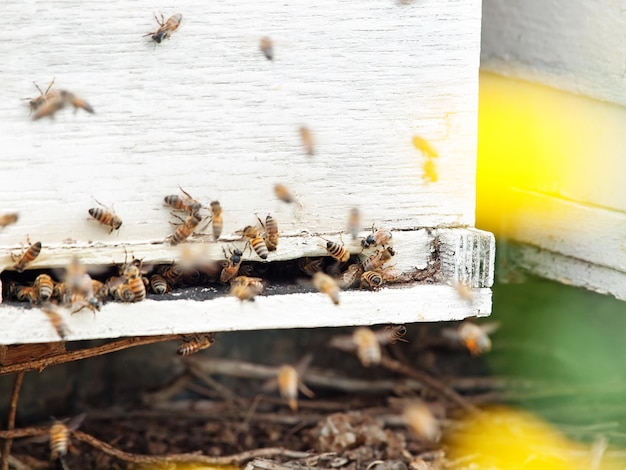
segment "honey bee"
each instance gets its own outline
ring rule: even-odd
[[[372,225],[372,233],[365,238],[366,239],[361,240],[361,244],[364,249],[371,247],[382,246],[389,245],[392,239],[392,234],[389,230],[381,228],[377,228],[375,229]]]
[[[259,45],[259,49],[268,60],[273,60],[274,54],[273,47],[273,43],[272,41],[269,37],[265,36],[260,39]]]
[[[200,334],[194,335],[189,338],[183,337],[183,341],[181,345],[177,348],[177,354],[183,356],[188,356],[197,352],[201,350],[209,348],[215,341],[215,337],[213,333],[209,333],[207,334]]]
[[[329,255],[338,261],[342,263],[347,262],[350,257],[350,252],[344,247],[343,243],[341,244],[328,240],[324,239],[326,242],[326,249]]]
[[[383,283],[392,283],[398,281],[402,277],[402,273],[399,269],[394,266],[390,266],[383,269],[376,270],[380,275],[382,279]]]
[[[395,255],[395,251],[392,247],[388,247],[383,250],[378,250],[363,261],[361,265],[365,271],[371,271],[379,269],[381,267]]]
[[[349,266],[345,272],[340,275],[339,284],[342,289],[348,289],[355,286],[360,279],[363,269],[360,265],[355,263]]]
[[[45,92],[43,92],[39,86],[34,82],[33,83],[34,85],[40,93],[40,95],[36,97],[29,100],[29,104],[31,111],[35,111],[41,107],[47,100],[58,94],[56,90],[51,90],[55,80],[54,77],[49,84]]]
[[[367,288],[370,290],[378,290],[383,284],[383,279],[381,275],[378,271],[365,271],[361,276],[360,288]]]
[[[27,301],[32,304],[37,302],[39,298],[37,291],[35,287],[29,286],[16,286],[14,289],[14,295],[16,299],[21,302],[25,302]]]
[[[164,202],[171,207],[176,210],[187,212],[191,215],[198,212],[202,208],[201,204],[188,193],[186,191],[179,187],[180,191],[183,193],[183,197],[176,195],[168,195],[164,197]]]
[[[63,282],[59,282],[54,285],[53,293],[52,298],[57,299],[60,303],[64,303],[67,296],[71,295],[71,291],[67,285]]]
[[[340,303],[339,294],[340,289],[336,281],[330,276],[322,272],[316,272],[313,276],[312,280],[315,287],[318,291],[329,296],[332,301],[336,306]]]
[[[90,208],[87,213],[101,224],[110,227],[109,233],[113,233],[113,230],[118,230],[122,224],[122,219],[118,216],[111,210],[106,209],[106,207],[97,201],[96,202],[104,208]]]
[[[407,427],[420,439],[433,442],[439,440],[441,434],[440,425],[438,421],[430,410],[427,405],[421,402],[413,403],[405,407],[402,414]]]
[[[262,222],[260,218],[256,217],[264,230],[263,238],[269,251],[275,251],[277,248],[279,237],[278,226],[276,221],[269,213],[266,217],[265,223]]]
[[[43,117],[54,117],[55,113],[69,104],[73,106],[75,111],[80,108],[92,114],[94,113],[94,111],[90,104],[83,99],[78,97],[72,93],[65,90],[53,90],[48,92],[33,106],[33,100],[31,100],[31,109],[37,107],[32,119],[37,120]]]
[[[216,241],[220,238],[223,228],[222,208],[218,200],[210,202],[210,207],[212,215],[212,220],[211,218],[213,234]]]
[[[146,286],[140,271],[141,265],[140,260],[138,264],[135,263],[127,264],[124,267],[122,275],[126,278],[129,287],[133,294],[133,301],[138,302],[144,300],[146,296]]]
[[[83,421],[86,415],[87,414],[83,413],[69,420],[56,420],[50,428],[49,432],[51,455],[50,459],[54,461],[65,456],[67,454],[70,443],[70,436],[71,432],[77,429]]]
[[[161,21],[154,15],[155,19],[160,26],[155,32],[146,34],[143,36],[151,36],[151,39],[157,43],[161,43],[162,39],[169,39],[172,33],[178,29],[182,20],[182,14],[177,13],[168,18],[167,21],[164,21],[164,16],[165,15],[161,14]]]
[[[350,209],[349,214],[347,228],[348,231],[351,235],[353,240],[357,239],[361,224],[361,216],[360,212],[358,208],[354,207],[355,208]]]
[[[353,341],[356,347],[356,354],[363,366],[367,367],[379,364],[382,356],[379,340],[375,332],[369,328],[365,327],[359,327],[354,332],[352,336]]]
[[[255,291],[256,294],[260,294],[263,292],[264,286],[262,278],[254,277],[242,276],[238,276],[231,280],[231,286],[240,285],[248,287]]]
[[[485,323],[478,325],[465,319],[458,328],[445,328],[441,331],[443,336],[454,341],[461,342],[470,352],[474,356],[480,355],[491,350],[491,340],[489,335],[498,329],[500,325],[498,322]]]
[[[470,286],[466,283],[460,282],[455,283],[455,288],[460,298],[466,301],[471,304],[474,300],[473,292]]]
[[[62,340],[66,340],[67,336],[71,333],[64,320],[59,308],[56,306],[48,302],[41,307],[42,311],[47,315],[52,325],[55,329],[57,333]]]
[[[298,411],[298,391],[300,391],[309,398],[312,398],[316,395],[303,383],[302,378],[313,357],[311,354],[307,354],[294,366],[285,364],[278,368],[276,378],[270,380],[264,384],[263,389],[268,390],[278,387],[279,392],[282,398],[286,401],[293,412]]]
[[[438,153],[434,147],[425,139],[419,136],[415,135],[412,140],[412,143],[415,148],[423,153],[426,157],[431,158],[438,158]]]
[[[103,301],[107,298],[108,290],[103,282],[93,279],[92,278],[91,283],[92,287],[91,288],[92,295],[94,295],[97,300]]]
[[[125,283],[121,283],[113,288],[110,292],[113,298],[118,301],[122,302],[127,303],[133,302],[135,299],[135,295],[130,285]]]
[[[18,213],[7,213],[0,215],[0,227],[3,228],[7,226],[17,222],[18,218]]]
[[[267,259],[269,252],[266,244],[264,240],[260,235],[259,231],[256,227],[250,226],[246,226],[243,231],[244,236],[248,238],[248,244],[257,254],[261,259]]]
[[[40,301],[48,301],[52,296],[54,289],[54,283],[52,279],[49,275],[45,274],[40,274],[35,280],[33,286],[37,293],[38,299]]]
[[[299,267],[301,271],[310,276],[312,276],[316,273],[322,271],[323,268],[324,260],[321,258],[310,260],[308,258],[304,258],[299,260]]]
[[[237,298],[242,302],[247,300],[250,301],[254,301],[254,299],[258,293],[256,289],[244,283],[231,283],[230,295],[231,295]]]
[[[223,268],[220,274],[220,282],[226,283],[238,275],[240,266],[241,266],[243,253],[237,247],[233,250],[229,249],[230,257],[227,255],[226,250],[222,248],[227,261],[223,266]]]
[[[169,289],[167,282],[164,277],[158,274],[153,274],[150,278],[150,286],[153,292],[159,295],[165,294]]]
[[[281,184],[276,184],[274,187],[274,191],[277,198],[284,202],[289,203],[296,202],[296,198],[285,185]]]
[[[20,257],[14,256],[12,253],[11,255],[13,259],[19,258],[15,265],[14,264],[13,269],[19,273],[24,271],[28,264],[32,263],[39,255],[41,251],[42,247],[41,242],[36,242],[33,244],[31,244],[27,237],[27,241],[29,244],[29,246],[23,253]]]
[[[301,126],[299,129],[300,138],[305,151],[308,156],[314,156],[315,152],[315,140],[311,130],[304,126]]]
[[[173,245],[177,245],[188,238],[199,224],[203,218],[197,213],[193,213],[186,218],[184,222],[172,235],[169,242]]]
[[[182,277],[184,270],[182,266],[178,264],[173,264],[163,268],[160,273],[166,281],[168,285],[173,287],[179,282]]]

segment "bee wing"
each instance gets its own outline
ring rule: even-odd
[[[309,398],[311,398],[311,399],[315,397],[315,393],[303,382],[300,380],[298,383],[298,387],[299,391]]]
[[[262,386],[261,385],[261,390],[264,392],[269,392],[274,390],[278,388],[278,379],[276,378],[271,378],[264,382]]]
[[[493,333],[500,328],[501,324],[500,322],[486,322],[488,323],[483,323],[479,325],[481,329],[485,334],[489,335]]]
[[[443,337],[450,340],[455,341],[460,341],[460,336],[458,330],[458,328],[443,328],[440,332]]]
[[[356,345],[354,342],[352,335],[338,335],[340,336],[335,336],[331,338],[328,344],[331,347],[346,351],[352,351],[356,349]]]
[[[309,353],[308,353],[297,362],[294,367],[300,377],[301,376],[306,372],[313,359],[313,354]]]
[[[86,417],[87,413],[82,413],[68,420],[66,424],[67,428],[71,431],[78,429]]]

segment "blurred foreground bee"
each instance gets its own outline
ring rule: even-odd
[[[157,43],[161,43],[162,39],[169,39],[172,33],[178,29],[182,20],[182,14],[177,13],[168,18],[167,21],[164,21],[164,16],[165,15],[161,14],[161,20],[158,19],[156,15],[154,15],[155,19],[160,26],[155,32],[146,34],[143,36],[151,36],[151,39]]]
[[[237,298],[242,302],[247,300],[252,302],[256,296],[262,292],[263,288],[262,280],[259,278],[249,278],[245,276],[239,276],[231,281],[230,295],[231,295]]]
[[[338,261],[342,263],[348,261],[350,257],[350,252],[344,247],[343,243],[341,244],[328,240],[324,239],[326,242],[326,249],[329,255]]]
[[[38,106],[37,107],[32,119],[37,120],[43,117],[54,117],[55,113],[69,104],[73,106],[75,111],[80,108],[92,114],[94,113],[94,111],[90,104],[83,99],[78,97],[72,93],[64,90],[54,90],[46,93],[43,102],[34,106]],[[32,99],[31,101],[31,109],[33,108]]]
[[[50,445],[51,455],[50,460],[54,461],[65,456],[67,454],[70,443],[70,436],[71,432],[77,429],[81,425],[87,415],[83,413],[69,420],[56,420],[51,426],[49,432]]]
[[[298,403],[297,399],[299,390],[305,395],[310,398],[314,398],[314,393],[303,383],[299,376],[299,373],[297,367],[285,364],[280,367],[277,374],[277,379],[278,387],[281,397],[287,401],[290,408],[294,412],[298,410]]]
[[[356,346],[356,354],[363,366],[368,367],[371,365],[375,365],[379,364],[382,356],[379,340],[374,331],[366,327],[359,327],[354,332],[352,337],[353,341]]]
[[[45,303],[41,308],[43,312],[47,315],[52,325],[55,329],[57,333],[62,340],[66,340],[67,336],[71,333],[64,320],[59,308],[51,303]]]
[[[314,156],[315,152],[315,140],[311,130],[304,126],[301,126],[299,129],[300,138],[306,154],[309,156]]]
[[[433,442],[438,441],[441,435],[441,431],[439,422],[435,417],[426,404],[422,402],[415,402],[405,407],[402,414],[405,424],[415,435],[419,439]]]
[[[248,239],[248,243],[261,259],[267,259],[269,252],[266,244],[264,240],[260,235],[259,231],[256,227],[250,226],[246,226],[243,231],[244,236]]]
[[[274,191],[277,198],[284,202],[289,203],[296,202],[296,198],[285,185],[281,184],[276,184],[274,187]]]
[[[330,276],[322,272],[316,272],[313,276],[312,280],[315,287],[318,291],[329,296],[332,301],[335,305],[338,305],[340,301],[339,298],[339,293],[340,289],[336,281]]]
[[[347,228],[348,231],[351,235],[353,240],[357,239],[361,224],[361,217],[360,212],[358,208],[354,207],[355,208],[350,209],[349,214]]]
[[[382,228],[377,228],[375,229],[372,225],[372,233],[365,238],[366,239],[361,240],[361,244],[364,249],[371,247],[383,246],[389,245],[392,239],[392,234],[389,230]]]
[[[3,228],[7,226],[17,222],[18,218],[18,213],[7,213],[0,215],[0,227]]]
[[[183,341],[181,345],[177,348],[177,354],[183,356],[188,356],[195,353],[199,351],[210,347],[215,341],[215,337],[213,333],[209,333],[205,334],[197,334],[190,337],[183,337]]]
[[[423,153],[426,157],[431,158],[438,158],[438,153],[434,147],[425,139],[417,135],[415,135],[412,140],[412,143],[415,148]]]
[[[212,215],[211,221],[213,234],[216,241],[219,239],[222,233],[223,227],[222,208],[218,200],[210,202],[210,208]]]
[[[197,213],[202,207],[200,203],[189,195],[186,191],[179,187],[180,191],[183,193],[183,197],[176,195],[168,195],[164,197],[164,202],[168,205],[174,209],[187,212],[191,214]]]
[[[33,286],[37,292],[38,300],[44,302],[49,300],[52,296],[54,288],[54,283],[52,279],[49,275],[45,274],[40,274],[35,280]]]
[[[460,282],[456,282],[454,286],[456,290],[459,297],[464,300],[471,304],[474,300],[474,296],[471,287],[466,283]]]
[[[169,242],[173,245],[177,245],[188,238],[199,224],[203,218],[197,213],[193,213],[186,218],[183,223],[172,235]]]
[[[264,230],[263,238],[269,251],[275,251],[277,248],[279,237],[278,226],[276,221],[269,213],[266,217],[266,220],[264,224],[258,216],[256,216]]]
[[[451,340],[462,343],[470,352],[474,356],[475,356],[491,351],[491,340],[488,336],[499,328],[500,324],[496,322],[485,323],[477,325],[467,319],[460,324],[458,328],[444,328],[441,333],[445,337]]]
[[[269,37],[265,36],[260,39],[259,45],[259,49],[268,60],[273,60],[274,54],[273,47],[273,43],[272,41]]]
[[[258,277],[238,276],[231,280],[231,286],[240,285],[249,287],[258,294],[262,293],[264,289],[263,279]]]
[[[97,203],[104,208],[90,208],[87,213],[101,224],[110,227],[109,233],[113,233],[113,230],[117,230],[122,226],[122,221],[120,217],[115,214],[112,210],[108,210],[105,206],[96,200]]]
[[[31,244],[27,236],[27,242],[29,243],[29,247],[25,250],[21,256],[15,256],[11,254],[12,260],[18,259],[13,268],[13,269],[19,273],[24,271],[28,264],[32,263],[39,255],[41,251],[42,247],[41,242],[36,242],[33,244]]]

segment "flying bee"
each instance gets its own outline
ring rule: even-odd
[[[474,295],[470,286],[466,283],[460,282],[456,282],[454,286],[456,290],[459,297],[464,300],[471,304],[474,300]]]
[[[141,266],[141,262],[137,266],[135,263],[125,264],[122,275],[127,279],[127,283],[133,294],[133,301],[138,302],[144,300],[146,296],[146,287],[140,270]]]
[[[349,233],[351,234],[353,240],[357,239],[361,224],[361,216],[360,212],[358,208],[354,207],[349,212],[347,228]]]
[[[164,197],[164,202],[171,207],[176,210],[187,212],[191,214],[197,213],[202,207],[201,204],[188,193],[186,191],[179,187],[180,191],[183,193],[183,197],[176,195],[168,195]]]
[[[181,345],[177,348],[177,354],[183,356],[188,356],[197,352],[201,350],[209,348],[215,341],[215,337],[213,333],[209,333],[207,334],[198,334],[194,335],[189,338],[183,336],[183,341]]]
[[[161,269],[160,275],[167,281],[168,285],[174,287],[179,282],[182,277],[184,273],[184,267],[178,264],[172,264]]]
[[[265,223],[262,222],[260,218],[256,217],[264,230],[263,238],[269,251],[276,251],[279,239],[278,225],[276,221],[269,213],[266,217]]]
[[[95,112],[89,103],[83,99],[66,90],[54,90],[46,93],[45,98],[41,103],[36,105],[37,109],[33,115],[32,119],[37,120],[43,117],[54,117],[55,113],[69,104],[73,106],[75,111],[76,111],[80,108],[92,114]],[[34,107],[31,103],[31,109]]]
[[[267,259],[269,252],[266,244],[264,240],[260,235],[259,231],[256,227],[252,226],[246,226],[243,230],[243,234],[248,240],[248,244],[257,254],[261,259]]]
[[[359,281],[364,269],[358,264],[356,263],[349,266],[346,271],[342,273],[339,280],[339,284],[342,289],[348,289],[355,286]]]
[[[300,259],[298,264],[301,271],[310,276],[312,276],[316,273],[322,271],[323,269],[324,260],[322,258],[318,258],[313,260],[310,260],[307,258]]]
[[[35,260],[39,255],[41,251],[42,247],[41,242],[36,242],[32,245],[27,237],[27,242],[29,243],[29,247],[25,250],[21,256],[14,256],[12,253],[11,256],[14,259],[19,258],[15,265],[14,264],[13,269],[19,273],[23,272],[27,266]]]
[[[231,295],[237,298],[242,302],[247,300],[252,302],[256,296],[258,292],[250,286],[243,283],[235,283],[231,284],[230,295]]]
[[[233,251],[229,247],[230,258],[227,254],[226,251],[222,246],[222,249],[226,258],[226,261],[220,274],[220,282],[226,283],[238,275],[242,260],[243,253],[236,247]]]
[[[80,426],[85,418],[86,414],[83,413],[69,420],[56,420],[50,428],[49,433],[51,455],[50,459],[54,461],[55,460],[63,457],[67,454],[70,443],[70,434]]]
[[[377,271],[365,271],[361,276],[360,288],[367,288],[370,290],[378,290],[382,286],[384,282],[381,274]]]
[[[159,295],[164,294],[169,291],[169,287],[165,278],[158,274],[153,274],[150,278],[150,286],[153,292]]]
[[[273,60],[274,54],[273,47],[273,43],[272,41],[269,37],[265,36],[260,39],[259,45],[259,49],[268,60]]]
[[[117,230],[122,226],[122,221],[120,217],[115,214],[112,210],[108,210],[106,207],[96,200],[97,203],[103,207],[101,208],[90,208],[87,213],[101,224],[110,227],[109,233],[113,233],[113,230]]]
[[[299,129],[300,138],[306,154],[309,156],[314,156],[315,152],[315,140],[313,134],[310,129],[302,125]]]
[[[361,240],[361,244],[364,249],[371,247],[383,246],[389,245],[392,239],[392,234],[389,230],[381,228],[377,228],[375,229],[372,225],[372,233],[365,238],[366,239]]]
[[[379,339],[374,331],[366,327],[359,327],[354,332],[352,336],[353,341],[356,346],[356,354],[363,366],[367,367],[379,364],[382,356]]]
[[[296,202],[296,198],[285,185],[281,184],[275,184],[274,188],[274,192],[277,198],[284,202],[289,203]]]
[[[347,262],[350,257],[350,252],[344,247],[343,243],[341,244],[328,240],[324,239],[326,242],[326,249],[329,255],[338,261],[342,263]]]
[[[47,315],[52,325],[61,339],[64,341],[71,332],[67,326],[59,308],[51,303],[47,302],[41,308],[43,312]]]
[[[161,21],[154,15],[155,19],[160,26],[155,32],[146,34],[143,36],[151,36],[151,39],[157,43],[161,43],[162,39],[169,39],[172,33],[178,29],[182,20],[182,14],[177,13],[168,18],[167,21],[164,21],[164,16],[165,15],[161,14]]]
[[[470,352],[474,356],[475,356],[491,351],[491,340],[489,335],[497,330],[500,325],[498,322],[491,322],[478,325],[465,319],[457,328],[444,328],[441,333],[445,337],[454,341],[462,343]]]
[[[439,440],[441,433],[440,425],[438,421],[425,403],[420,402],[416,402],[405,407],[402,414],[405,423],[410,430],[420,439],[433,442]]]
[[[35,280],[33,286],[37,293],[38,299],[41,301],[48,301],[52,296],[54,288],[54,283],[52,279],[49,275],[45,274],[40,274]]]
[[[210,208],[212,215],[211,221],[212,225],[213,235],[216,241],[220,238],[223,228],[222,208],[219,201],[215,200],[210,203]]]
[[[392,247],[388,247],[383,250],[378,250],[367,258],[361,263],[362,266],[365,271],[371,271],[376,270],[380,268],[395,255],[395,251]]]
[[[173,245],[177,245],[188,238],[199,224],[203,218],[197,212],[190,215],[185,219],[183,224],[171,235],[170,242]]]
[[[263,391],[268,391],[277,388],[282,398],[287,401],[288,405],[294,412],[298,410],[298,390],[311,399],[315,397],[314,392],[308,388],[302,379],[313,358],[312,354],[307,354],[301,359],[294,366],[285,364],[278,368],[276,377],[267,381],[262,387]]]
[[[7,213],[0,215],[0,227],[3,228],[7,226],[17,222],[18,218],[18,213]]]
[[[239,285],[251,288],[256,294],[261,294],[263,291],[265,286],[264,286],[262,278],[256,277],[238,276],[231,280],[231,286],[235,286]]]
[[[415,148],[421,152],[430,159],[438,157],[438,153],[434,147],[425,139],[417,135],[415,135],[412,140],[412,143]]]
[[[312,280],[315,287],[318,291],[329,296],[332,301],[336,306],[340,303],[339,294],[340,289],[336,281],[330,276],[322,272],[316,272],[313,276]]]

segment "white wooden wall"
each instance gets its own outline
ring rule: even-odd
[[[429,0],[403,5],[390,1],[366,0],[357,4],[348,1],[286,2],[189,1],[179,5],[158,1],[4,1],[6,23],[0,32],[3,65],[0,71],[0,130],[3,146],[0,162],[0,210],[20,212],[19,223],[0,232],[0,265],[11,266],[9,250],[17,250],[27,234],[45,245],[34,267],[64,266],[75,253],[86,263],[107,264],[123,262],[123,246],[146,263],[176,260],[180,252],[163,241],[172,232],[170,212],[162,205],[163,197],[183,188],[203,202],[219,199],[224,209],[224,243],[240,238],[234,233],[269,212],[278,220],[283,239],[272,260],[320,254],[318,234],[335,235],[345,230],[349,208],[358,207],[363,215],[363,231],[372,224],[409,232],[417,249],[400,264],[419,262],[431,242],[420,235],[419,227],[470,227],[474,224],[477,91],[480,32],[480,0]],[[30,121],[26,98],[38,95],[32,81],[44,88],[53,77],[57,88],[69,90],[89,101],[96,114],[61,110],[53,120]],[[475,230],[468,236],[481,238],[485,256],[473,287],[486,289],[477,308],[452,308],[440,318],[489,313],[493,247],[491,236]],[[182,13],[182,26],[168,40],[156,45],[142,35],[158,27],[152,15]],[[125,223],[114,235],[88,218],[87,210],[95,205],[93,198],[112,207]],[[417,134],[429,140],[438,151],[436,183],[424,180],[424,156],[413,147],[410,139]],[[297,128],[306,124],[316,137],[316,156],[304,155]],[[297,196],[302,205],[290,206],[275,199],[273,184],[285,183]],[[274,39],[275,61],[266,61],[257,46],[263,34]],[[208,255],[220,260],[222,248],[209,237],[198,237]],[[140,305],[106,306],[104,310],[144,308]],[[460,270],[474,273],[472,254]],[[380,313],[360,322],[385,321]],[[460,232],[450,240],[462,240],[468,233]],[[383,297],[370,311],[379,312]],[[18,340],[29,342],[25,333]]]
[[[570,94],[554,92],[548,105],[544,95],[525,93],[523,85],[519,87],[520,96],[510,96],[509,107],[519,99],[524,99],[525,112],[532,109],[554,115],[556,121],[545,126],[544,135],[547,140],[553,131],[568,130],[562,142],[548,142],[555,151],[543,166],[533,167],[533,184],[511,188],[512,207],[504,214],[502,223],[511,239],[526,244],[512,255],[520,266],[542,276],[613,295],[626,301],[626,198],[624,146],[624,125],[626,121],[626,47],[626,2],[611,0],[485,0],[483,7],[483,28],[481,58],[482,70],[504,76],[550,86]],[[523,159],[507,163],[510,176],[520,170],[528,172],[528,163]],[[485,88],[495,81],[485,77]],[[558,139],[563,133],[554,132],[551,138]]]

